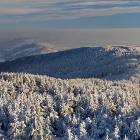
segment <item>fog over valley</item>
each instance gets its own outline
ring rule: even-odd
[[[24,38],[28,37],[37,41],[44,42],[61,47],[73,47],[92,46],[96,46],[115,45],[138,45],[140,44],[139,39],[140,33],[140,29],[134,28],[136,29],[130,29],[132,28],[126,29],[121,28],[119,29],[28,29],[30,30],[26,29],[0,29],[0,48],[2,48],[2,45],[6,44],[4,43],[5,39]],[[20,41],[17,40],[18,44]]]

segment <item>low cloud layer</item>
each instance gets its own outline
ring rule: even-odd
[[[105,16],[117,14],[132,13],[139,13],[140,11],[140,1],[129,1],[131,0],[126,1],[122,0],[111,1],[100,1],[95,0],[91,1],[87,0],[77,0],[76,2],[73,0],[66,0],[68,1],[62,0],[50,0],[52,1],[44,0],[39,0],[41,1],[35,0],[29,0],[31,1],[23,0],[14,0],[8,1],[10,0],[6,0],[4,1],[0,1],[0,23],[5,23],[26,22],[30,22],[43,21],[54,20],[73,19],[89,17],[98,16]]]

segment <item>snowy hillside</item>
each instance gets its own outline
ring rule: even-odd
[[[64,80],[52,78],[45,76],[38,76],[26,74],[2,73],[0,76],[0,139],[4,138],[4,140],[14,139],[49,140],[53,139],[70,140],[82,140],[93,139],[98,140],[102,139],[111,140],[123,139],[128,140],[140,140],[140,89],[139,84],[134,84],[130,81],[119,82],[115,82],[91,78],[87,79]]]
[[[79,48],[53,53],[35,56],[26,57],[17,59],[14,61],[3,63],[0,64],[0,71],[4,72],[21,72],[28,73],[45,75],[53,77],[66,79],[69,78],[87,78],[94,77],[99,78],[108,76],[113,75],[115,75],[127,73],[127,78],[133,74],[132,71],[133,70],[139,66],[140,62],[140,47],[128,46],[107,46],[105,47],[87,47]]]
[[[53,45],[48,43],[42,42],[40,42],[34,39],[28,38],[16,38],[12,39],[8,39],[0,40],[0,62],[9,61],[14,60],[14,59],[23,57],[28,56],[47,53],[54,52],[61,50],[64,50],[61,48],[55,48],[57,47]]]
[[[105,47],[87,47],[62,51],[46,54],[25,57],[16,59],[13,61],[8,61],[0,64],[0,139],[9,140],[69,140],[140,140],[140,47],[136,46],[107,46]]]

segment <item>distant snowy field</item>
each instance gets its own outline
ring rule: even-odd
[[[0,40],[0,62],[9,61],[14,60],[14,59],[23,57],[28,56],[34,55],[47,53],[54,52],[55,52],[61,49],[62,51],[63,49],[64,48],[59,48],[51,44],[45,42],[41,42],[34,40],[36,39],[28,38],[15,38],[11,39],[6,39]]]
[[[48,47],[46,49],[47,54],[40,53],[44,48],[44,44],[37,45],[31,42],[28,42],[29,47],[20,47],[28,44],[21,44],[17,47],[11,50],[7,50],[4,54],[6,60],[8,51],[14,52],[7,58],[14,61],[8,61],[0,64],[0,139],[9,140],[14,139],[12,140],[18,139],[22,140],[26,139],[37,140],[113,140],[140,140],[140,46],[127,46],[123,45],[98,47],[85,47],[59,51],[54,49],[54,47],[49,48],[52,51],[48,51]],[[28,52],[35,55],[33,56],[28,56]],[[36,51],[32,48],[37,48],[41,50]],[[24,55],[21,54],[25,51]]]

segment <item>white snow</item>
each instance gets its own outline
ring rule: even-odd
[[[28,62],[29,58],[25,58],[17,61],[9,62],[0,65],[0,71],[8,65],[8,72],[2,72],[0,75],[0,139],[8,140],[12,139],[51,140],[105,140],[139,140],[140,138],[140,47],[136,46],[105,46],[107,47],[85,48],[62,52],[51,55],[49,53],[49,57],[40,55],[40,56],[31,57],[31,63]],[[28,74],[35,72],[46,72],[47,70],[53,74],[55,78],[46,75]],[[107,72],[107,75],[104,77],[101,72]],[[73,77],[79,76],[76,78],[71,80],[70,76]],[[15,70],[19,73],[11,73]],[[99,78],[94,78],[94,76],[101,77]],[[15,63],[15,66],[9,66]],[[69,79],[65,78],[69,75]]]
[[[140,139],[140,126],[139,128],[140,120],[140,91],[138,83],[132,84],[132,82],[127,80],[123,82],[116,81],[116,82],[109,81],[91,78],[89,79],[80,79],[64,80],[52,78],[45,76],[34,75],[26,74],[6,73],[2,73],[0,76],[0,122],[2,126],[0,130],[3,131],[1,138],[14,139],[65,139],[63,140],[71,139],[87,139],[91,138],[98,139],[107,139],[108,136],[111,139],[124,139],[125,136],[129,139]]]
[[[15,59],[18,58],[24,57],[27,56],[35,55],[40,54],[44,54],[52,52],[57,52],[58,50],[62,50],[65,48],[60,48],[59,46],[59,48],[53,45],[46,42],[40,42],[36,40],[38,39],[26,38],[12,38],[14,39],[9,39],[1,40],[0,43],[0,57],[2,53],[3,60],[4,59],[10,61]]]

